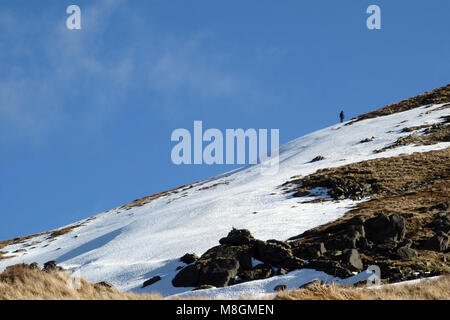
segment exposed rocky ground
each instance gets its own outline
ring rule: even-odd
[[[450,148],[437,151],[366,161],[337,168],[324,169],[306,177],[295,179],[284,184],[294,196],[302,197],[308,194],[308,190],[319,187],[327,188],[332,201],[350,198],[355,199],[370,197],[370,201],[362,202],[341,219],[305,232],[286,241],[271,240],[265,241],[255,239],[248,230],[231,230],[228,236],[219,240],[220,245],[210,249],[199,258],[185,255],[182,260],[188,264],[173,279],[173,286],[206,288],[227,286],[243,282],[266,278],[298,269],[309,268],[325,272],[333,276],[346,278],[375,264],[380,267],[383,281],[388,283],[450,273],[449,233],[450,229],[450,170],[449,166]]]

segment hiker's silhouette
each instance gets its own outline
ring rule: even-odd
[[[341,124],[344,120],[345,116],[343,110],[342,110],[339,115],[340,119]]]

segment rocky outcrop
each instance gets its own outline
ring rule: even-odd
[[[186,254],[181,257],[180,260],[182,262],[186,264],[190,264],[198,260],[198,256],[195,254],[186,253]]]
[[[305,265],[305,261],[294,256],[288,243],[275,240],[262,241],[254,238],[248,230],[242,229],[232,229],[228,235],[220,240],[220,245],[212,248],[207,251],[193,263],[180,270],[172,282],[175,287],[198,287],[204,285],[211,285],[217,287],[223,287],[242,282],[268,278],[276,274],[276,270],[285,272],[292,270],[301,268]],[[263,263],[253,266],[255,259]]]

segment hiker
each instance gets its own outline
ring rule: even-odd
[[[345,116],[343,110],[342,110],[339,115],[340,119],[341,124],[344,120]]]

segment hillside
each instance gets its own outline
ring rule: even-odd
[[[159,292],[163,297],[179,294],[183,298],[194,295],[236,298],[240,296],[260,297],[272,292],[277,284],[294,289],[314,279],[345,284],[357,283],[367,278],[366,268],[373,264],[380,265],[384,282],[393,282],[442,274],[450,272],[448,244],[449,207],[450,85],[358,117],[348,122],[322,129],[289,142],[281,147],[279,171],[276,176],[262,176],[258,165],[251,166],[140,199],[63,228],[35,235],[0,242],[0,271],[13,264],[36,262],[40,265],[53,260],[70,272],[75,272],[92,283],[107,281],[122,291],[141,293]],[[184,259],[188,266],[179,259],[187,253],[195,254]],[[191,291],[194,287],[211,288],[205,290]],[[144,287],[144,282],[151,279],[153,283]]]

